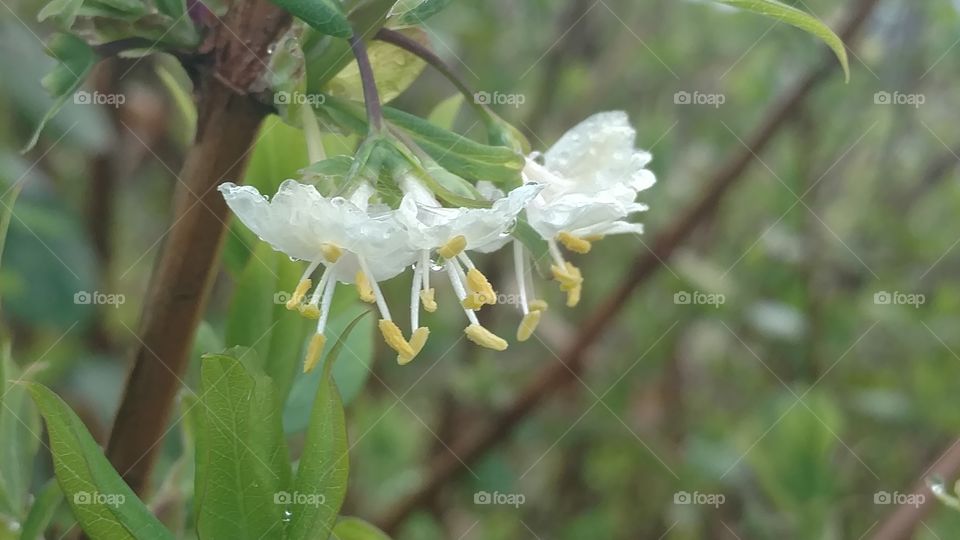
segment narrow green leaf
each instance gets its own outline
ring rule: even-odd
[[[348,38],[353,35],[351,26],[338,0],[271,0],[276,4],[285,9],[293,15],[299,18],[321,33],[341,38]]]
[[[28,495],[34,459],[41,443],[36,434],[40,433],[40,424],[36,409],[28,398],[25,388],[17,382],[22,376],[10,357],[9,344],[4,342],[0,351],[0,418],[0,453],[0,511],[19,518],[23,515]]]
[[[285,404],[295,377],[301,365],[300,357],[305,336],[310,328],[315,326],[314,322],[301,316],[298,312],[287,310],[283,303],[278,302],[273,305],[273,329],[270,336],[268,357],[264,360],[264,368],[268,376],[273,380],[278,403]],[[277,291],[294,288],[303,270],[302,264],[292,261],[284,255],[274,252],[273,257],[277,260]]]
[[[461,109],[464,102],[464,95],[458,92],[436,105],[430,113],[427,119],[430,123],[447,130],[452,129],[458,114]]]
[[[205,356],[202,361],[201,376],[200,431],[205,434],[198,439],[197,467],[204,472],[198,474],[195,498],[198,502],[197,530],[201,538],[259,539],[281,537],[283,514],[282,496],[289,488],[291,471],[278,413],[279,408],[270,379],[256,370],[253,350],[236,348],[221,354]]]
[[[37,21],[42,22],[49,18],[53,19],[61,30],[67,31],[71,28],[78,13],[83,3],[83,0],[53,0],[45,5],[37,15]]]
[[[400,48],[382,41],[373,41],[368,44],[367,52],[376,77],[376,83],[382,103],[388,103],[397,97],[417,79],[426,65],[419,57]],[[335,97],[359,101],[363,100],[363,90],[358,65],[355,60],[346,66],[326,84],[324,91]],[[409,37],[421,42],[426,42],[426,34],[418,28],[412,28],[401,31]]]
[[[35,146],[41,132],[46,123],[58,112],[84,81],[96,62],[96,56],[92,48],[79,38],[68,34],[56,34],[48,45],[50,54],[59,62],[51,73],[44,77],[42,85],[55,99],[47,113],[42,117],[33,134],[21,152],[26,152]]]
[[[417,25],[421,24],[429,18],[435,15],[450,5],[453,0],[400,0],[394,8],[393,12],[402,24]]]
[[[361,519],[353,517],[344,517],[339,520],[333,530],[333,535],[336,540],[390,540],[389,536],[378,528],[371,524]]]
[[[37,383],[25,383],[46,423],[56,476],[60,486],[74,514],[84,531],[92,538],[128,539],[172,539],[173,537],[149,511],[112,467],[81,421],[65,402],[49,389]]]
[[[827,44],[837,57],[843,69],[847,82],[850,76],[848,59],[845,47],[841,39],[825,24],[815,17],[801,10],[776,0],[716,0],[718,2],[780,20],[805,31],[817,37]]]
[[[277,277],[275,269],[275,253],[267,242],[258,242],[252,255],[235,283],[232,299],[228,313],[225,334],[226,347],[242,346],[255,348],[258,354],[258,358],[265,361],[269,357],[270,335],[273,329],[273,317],[275,302],[284,300],[277,288]]]
[[[541,276],[546,277],[550,275],[549,268],[551,261],[548,244],[532,227],[524,218],[518,218],[516,225],[511,235],[523,244],[526,249],[530,251],[535,268]]]
[[[312,411],[303,451],[299,464],[295,486],[288,509],[292,517],[287,529],[287,537],[292,539],[323,540],[329,537],[346,493],[349,467],[348,444],[345,416],[341,399],[332,375],[332,368],[343,347],[346,338],[366,313],[353,320],[344,330],[340,337],[327,355]]]
[[[56,479],[51,479],[38,493],[28,514],[23,524],[20,540],[42,540],[44,532],[64,499],[62,491]]]

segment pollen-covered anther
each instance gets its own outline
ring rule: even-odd
[[[529,339],[538,325],[541,317],[541,311],[535,310],[533,311],[529,311],[523,318],[517,330],[517,339],[522,342]]]
[[[534,299],[529,302],[529,311],[546,311],[548,308],[548,304],[546,301],[539,299]]]
[[[435,288],[430,288],[428,289],[424,289],[419,292],[420,299],[425,310],[432,313],[437,310],[438,306],[435,300]]]
[[[355,276],[355,283],[359,297],[363,302],[370,303],[376,302],[376,297],[368,279],[366,275],[362,270],[358,270]]]
[[[487,278],[477,268],[472,268],[467,271],[466,278],[467,288],[470,293],[477,296],[479,301],[484,304],[492,305],[496,304],[496,293]]]
[[[326,342],[325,335],[317,333],[311,339],[307,351],[303,369],[304,373],[308,373],[315,368],[320,358],[320,356]]]
[[[577,286],[566,290],[567,296],[566,306],[571,308],[577,306],[581,298],[582,286],[578,284]]]
[[[467,244],[466,236],[458,235],[449,240],[437,250],[437,254],[445,259],[450,260],[457,256],[463,251]]]
[[[291,310],[297,309],[312,284],[312,279],[307,278],[300,281],[293,293],[286,303],[285,305],[286,309]]]
[[[342,249],[337,245],[328,243],[324,243],[321,247],[321,252],[324,257],[328,263],[332,264],[337,262],[342,255]]]
[[[298,310],[301,315],[307,318],[311,319],[316,320],[320,318],[321,312],[318,306],[314,304],[307,305],[302,305],[298,306]]]
[[[580,237],[567,232],[560,232],[557,236],[557,240],[569,250],[576,253],[585,254],[591,250],[591,241],[585,237]]]
[[[551,270],[554,279],[560,283],[561,290],[568,291],[580,286],[583,280],[580,270],[569,262],[565,262],[563,267],[556,265],[551,265]]]
[[[498,351],[502,351],[508,348],[508,343],[503,339],[497,336],[479,324],[471,324],[465,328],[465,333],[469,340],[483,347]]]
[[[482,306],[486,304],[485,298],[482,294],[473,292],[468,294],[461,302],[461,304],[464,308],[475,311],[479,310]]]
[[[414,351],[410,344],[405,340],[399,327],[393,321],[385,319],[380,319],[378,325],[385,342],[391,348],[395,351],[402,357],[408,357],[412,359],[415,355]]]
[[[397,361],[399,365],[405,365],[412,361],[422,350],[426,343],[429,335],[429,328],[425,327],[419,327],[412,333],[409,344],[414,354],[407,356],[401,354],[397,356]]]

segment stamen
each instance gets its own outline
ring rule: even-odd
[[[531,311],[525,314],[517,330],[517,339],[522,342],[528,340],[535,330],[539,323],[542,311]]]
[[[449,240],[437,250],[438,255],[448,260],[452,259],[458,255],[466,247],[467,241],[464,235],[458,235]]]
[[[303,369],[304,373],[308,373],[314,369],[319,361],[321,353],[324,347],[326,340],[325,336],[320,333],[316,333],[311,339],[307,351]]]
[[[324,257],[328,262],[332,264],[337,262],[342,255],[342,249],[337,245],[328,243],[324,243],[321,247],[321,251]]]
[[[297,308],[303,317],[316,320],[320,317],[321,311],[318,306],[320,299],[330,280],[332,274],[331,267],[325,269],[318,284],[313,293],[307,305],[301,305]]]
[[[467,297],[467,294],[462,281],[461,277],[458,272],[459,268],[453,261],[447,261],[444,266],[448,273],[451,284],[458,299],[463,304]],[[472,325],[479,325],[479,322],[474,312],[470,309],[464,308],[464,311],[468,319]]]
[[[559,282],[561,291],[567,292],[567,299],[566,306],[573,307],[579,303],[581,295],[583,279],[579,269],[569,262],[565,262],[562,268],[556,265],[550,266],[554,279]]]
[[[468,326],[464,331],[469,340],[483,347],[498,351],[502,351],[507,349],[508,345],[506,341],[491,332],[479,324],[474,323]]]
[[[513,241],[514,257],[514,267],[517,284],[519,291],[520,307],[523,314],[526,315],[529,311],[526,289],[526,284],[524,264],[524,259],[525,255],[523,249],[523,245],[518,241]]]
[[[415,355],[414,351],[410,344],[405,340],[400,329],[392,320],[384,319],[380,319],[378,325],[385,342],[402,357],[408,357],[412,359]]]
[[[355,276],[355,283],[359,297],[363,302],[370,303],[376,302],[376,297],[368,279],[363,270],[358,270]]]
[[[310,288],[312,284],[312,280],[309,278],[303,278],[298,284],[292,295],[285,304],[286,309],[291,310],[296,310],[299,306],[307,292]]]
[[[405,365],[412,361],[422,350],[426,343],[429,335],[429,329],[426,327],[420,327],[413,331],[409,344],[413,352],[411,356],[397,355],[397,361],[399,365]]]
[[[548,308],[548,304],[546,301],[539,299],[535,299],[530,301],[529,306],[530,311],[546,311]]]
[[[478,296],[478,300],[483,304],[487,304],[492,305],[496,304],[496,294],[492,286],[484,275],[475,267],[469,269],[466,275],[466,282],[468,290],[473,294]]]
[[[560,232],[557,237],[557,240],[565,246],[569,250],[581,254],[585,254],[589,252],[592,246],[590,241],[585,238],[579,237],[567,232]]]
[[[435,300],[435,288],[428,288],[420,291],[419,296],[425,310],[432,313],[436,311],[438,306]]]
[[[392,320],[388,307],[377,282],[375,280],[371,279],[373,275],[370,271],[368,265],[363,257],[358,257],[358,261],[363,275],[364,281],[372,291],[372,293],[376,302],[382,318],[388,321]]]

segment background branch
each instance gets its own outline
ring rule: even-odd
[[[836,69],[836,60],[832,53],[825,53],[823,60],[782,95],[746,141],[745,147],[733,155],[708,182],[700,198],[672,225],[655,238],[648,252],[637,256],[628,275],[620,287],[611,294],[582,325],[569,348],[560,355],[560,361],[544,367],[520,393],[510,406],[500,413],[493,423],[466,434],[450,445],[452,450],[432,461],[425,482],[383,515],[378,522],[385,531],[392,532],[416,509],[427,503],[444,484],[464,471],[463,464],[471,464],[502,440],[545,399],[575,379],[582,369],[588,351],[610,325],[610,321],[623,309],[639,285],[651,277],[682,243],[719,204],[724,195],[787,122],[815,87]],[[879,0],[857,0],[838,35],[848,43],[862,26]]]

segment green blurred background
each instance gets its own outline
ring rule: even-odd
[[[957,101],[960,3],[886,1],[873,12],[851,57],[852,78],[847,85],[838,66],[683,247],[640,288],[589,354],[585,370],[401,525],[397,538],[865,538],[958,436],[960,417],[950,405],[960,374],[960,288],[954,276],[960,268]],[[555,363],[583,319],[622,281],[635,254],[647,251],[651,238],[677,220],[728,156],[743,151],[743,143],[778,95],[819,62],[824,52],[813,37],[783,24],[699,2],[671,0],[460,1],[428,23],[431,46],[478,90],[523,96],[521,106],[496,106],[543,151],[566,129],[597,110],[625,109],[638,129],[638,146],[652,150],[658,184],[640,197],[650,206],[645,237],[611,237],[577,260],[586,278],[583,303],[567,310],[554,286],[541,280],[537,289],[552,305],[535,339],[498,353],[477,349],[462,339],[463,317],[451,308],[426,318],[433,330],[426,350],[411,366],[398,367],[365,322],[339,367],[338,383],[347,390],[352,469],[346,509],[374,520],[421,483],[434,457],[450,453],[449,442],[490,421],[544,365]],[[38,82],[51,65],[39,42],[50,30],[33,22],[42,2],[7,0],[0,26],[0,175],[6,187],[23,180],[0,273],[5,320],[14,335],[14,357],[67,399],[99,440],[105,439],[122,390],[149,276],[169,223],[170,203],[191,127],[156,73],[173,69],[169,58],[115,63],[113,75],[99,71],[90,88],[114,78],[127,101],[119,109],[69,103],[52,122],[33,151],[18,153],[49,102]],[[194,356],[223,346],[236,284],[257,240],[234,224]],[[297,132],[281,127],[255,154],[250,174],[279,167],[294,175],[306,157]],[[424,116],[455,90],[429,70],[393,104]],[[916,538],[960,538],[960,514],[936,507],[917,530]],[[285,419],[291,438],[302,431],[314,379],[298,376]],[[836,27],[849,2],[811,0],[796,4]],[[511,258],[505,253],[481,259],[485,270],[509,294]],[[512,335],[518,318],[505,306],[491,310],[486,322],[501,335]],[[523,505],[477,504],[481,492],[523,495]],[[158,479],[181,452],[175,428],[165,446]],[[407,303],[407,276],[388,283],[387,293],[397,306]],[[74,301],[83,292],[124,296],[117,306]],[[479,138],[483,132],[468,111],[461,111],[454,127]],[[339,328],[359,309],[341,294]],[[722,97],[720,106],[684,102],[680,95]],[[50,478],[49,458],[43,458],[35,478]]]

